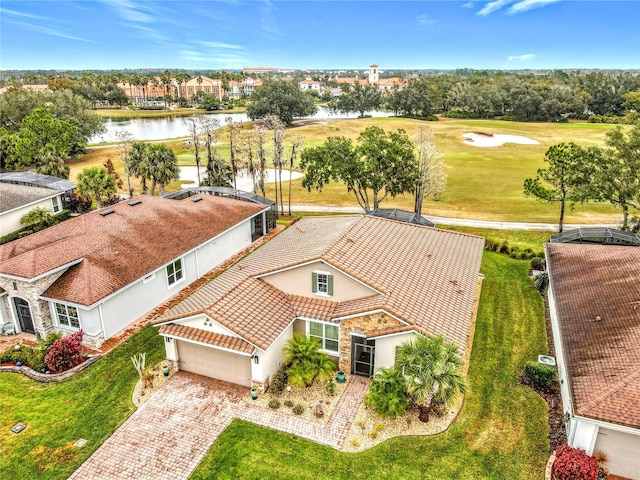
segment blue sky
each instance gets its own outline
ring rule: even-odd
[[[234,0],[226,1],[110,0],[56,1],[2,0],[0,7],[0,69],[53,69],[181,68],[206,70],[241,69],[244,65],[304,69],[363,69],[376,62],[382,70],[397,68],[439,69],[462,68],[486,69],[559,68],[640,68],[640,2],[636,0],[558,0],[322,1],[306,0],[288,1]]]

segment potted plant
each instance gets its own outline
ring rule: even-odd
[[[339,383],[344,383],[346,380],[346,376],[344,371],[340,370],[337,373],[336,381]]]
[[[258,392],[257,388],[251,388],[250,394],[252,399],[252,400],[256,400],[258,396]]]
[[[164,365],[166,366],[163,366],[162,372],[165,377],[167,377],[169,374],[169,370],[168,366]]]

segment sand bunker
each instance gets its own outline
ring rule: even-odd
[[[179,166],[180,174],[180,180],[186,181],[190,181],[193,183],[183,184],[183,188],[197,187],[197,171],[195,166]],[[246,170],[241,170],[236,177],[236,184],[238,189],[248,191],[253,191],[253,184],[250,176]],[[266,183],[271,183],[275,182],[275,169],[266,169]],[[304,173],[293,171],[291,174],[291,178],[295,180],[302,177]],[[284,182],[289,180],[289,170],[282,170],[282,181]],[[201,167],[201,177],[206,176],[206,168]]]
[[[500,134],[488,134],[472,132],[470,133],[465,133],[461,136],[465,137],[464,143],[470,145],[478,147],[492,147],[501,146],[506,143],[513,143],[527,145],[534,145],[539,144],[539,142],[530,138],[516,135]]]

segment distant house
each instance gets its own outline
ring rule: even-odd
[[[179,362],[180,369],[246,386],[265,387],[282,363],[282,349],[295,332],[319,339],[323,352],[331,355],[345,372],[370,377],[377,369],[394,365],[396,347],[417,333],[442,334],[469,353],[481,280],[479,271],[485,239],[378,217],[359,215],[303,218],[153,320],[165,342],[167,359]]]
[[[71,332],[82,328],[87,344],[99,345],[255,240],[268,232],[270,205],[212,195],[198,194],[179,200],[147,196],[138,197],[67,221],[31,235],[0,246],[0,313],[2,323],[12,322],[17,331],[34,333],[41,337],[52,331]]]
[[[590,455],[600,451],[608,457],[607,467],[612,474],[635,480],[640,480],[640,247],[578,244],[549,243],[546,247],[550,284],[549,293],[549,306],[569,445],[583,449]]]
[[[380,90],[385,91],[390,91],[397,87],[402,87],[406,82],[403,78],[397,77],[385,78],[381,79],[379,76],[380,73],[378,65],[372,64],[369,68],[366,79],[363,79],[355,77],[338,77],[335,79],[339,84],[356,85],[354,84],[366,85],[370,84],[373,85],[377,85]]]
[[[321,91],[321,87],[322,87],[321,83],[313,80],[309,77],[306,78],[306,79],[300,82],[298,82],[299,88],[303,91],[315,91],[319,93]]]
[[[60,213],[68,204],[76,184],[60,178],[28,172],[7,172],[0,174],[0,237],[24,227],[19,221],[23,216],[36,208],[44,208],[52,214]]]

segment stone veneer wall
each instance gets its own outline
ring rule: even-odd
[[[370,315],[365,315],[358,317],[349,318],[342,321],[340,327],[340,345],[339,368],[348,374],[351,374],[351,332],[356,333],[365,334],[391,327],[403,325],[400,321],[390,316],[383,313],[378,313]]]
[[[16,296],[24,299],[29,302],[34,327],[36,334],[43,338],[50,332],[55,330],[49,306],[49,302],[39,299],[42,293],[60,277],[66,270],[61,271],[31,282],[0,277],[0,287],[7,291],[7,295],[3,297],[6,304],[7,311],[13,320],[15,313],[12,297]],[[18,288],[14,289],[13,282]]]

